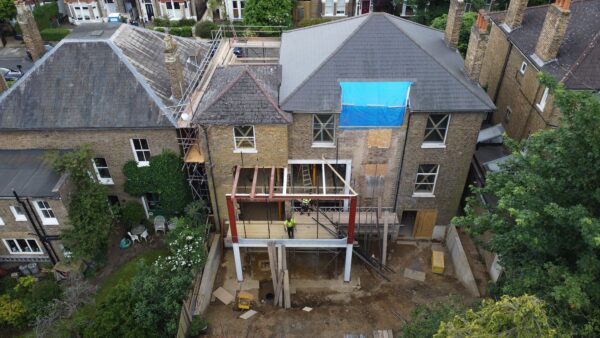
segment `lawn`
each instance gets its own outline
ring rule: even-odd
[[[107,278],[98,287],[95,299],[97,305],[106,298],[111,288],[121,283],[129,281],[134,277],[138,263],[143,259],[148,263],[154,262],[160,256],[165,256],[169,253],[167,249],[158,249],[147,252],[141,255],[137,256],[126,263]]]

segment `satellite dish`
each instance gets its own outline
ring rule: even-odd
[[[190,117],[188,113],[184,113],[181,115],[181,119],[185,121],[189,121]]]

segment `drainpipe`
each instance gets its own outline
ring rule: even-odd
[[[206,145],[208,162],[211,167],[209,171],[211,182],[214,190],[215,189],[216,189],[213,172],[212,171],[212,162],[209,142],[208,137],[208,129],[206,126],[202,125],[203,126],[200,126],[203,130],[204,137]],[[215,210],[218,222],[220,223],[221,220],[219,212],[218,197],[216,194],[216,191],[214,191],[214,196]],[[205,166],[205,170],[206,168],[208,166]],[[220,229],[220,225],[219,223],[219,227]],[[210,197],[210,192],[209,195]]]
[[[403,149],[400,161],[399,169],[398,172],[399,172],[397,182],[396,191],[394,199],[394,203],[393,208],[397,210],[397,205],[400,186],[402,175],[403,163],[405,155],[408,136],[410,123],[410,119],[412,115],[410,112],[409,108],[407,106],[407,113],[408,111],[407,118],[408,118],[406,127],[406,131],[404,141]]]
[[[49,242],[44,229],[43,230],[43,226],[37,227],[35,223],[40,221],[35,214],[32,214],[27,206],[31,207],[28,200],[22,201],[17,193],[13,188],[13,194],[18,202],[21,206],[25,212],[28,218],[31,222],[33,228],[36,234],[40,240],[50,259],[53,265],[54,265],[58,262],[56,253],[52,247]]]

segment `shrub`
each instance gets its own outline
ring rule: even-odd
[[[194,316],[190,324],[190,326],[188,332],[188,336],[193,337],[195,337],[205,332],[208,326],[208,321],[205,319],[199,316]]]
[[[71,30],[64,28],[47,28],[45,29],[40,31],[41,36],[43,40],[48,41],[59,41],[69,34]]]
[[[313,19],[305,19],[301,21],[298,23],[298,27],[306,27],[320,24],[325,23],[331,21],[331,19],[323,18],[315,18]]]
[[[140,203],[134,202],[127,202],[121,211],[121,222],[129,229],[136,225],[140,224],[145,217],[145,212],[143,207]]]
[[[162,27],[170,27],[170,21],[168,18],[164,18],[154,17],[153,19],[153,23],[155,26]]]
[[[13,299],[8,295],[4,295],[0,296],[0,326],[9,326],[17,328],[20,328],[25,326],[27,318],[27,310],[24,305],[22,301],[18,299]]]
[[[49,303],[55,299],[60,299],[62,295],[62,290],[56,281],[52,280],[41,280],[32,286],[31,291],[23,300],[25,306],[31,323],[37,317],[45,314]]]
[[[178,22],[178,26],[182,27],[186,26],[190,26],[190,27],[195,25],[196,24],[196,20],[189,18],[191,19],[189,19],[183,18],[185,19],[180,19]]]
[[[214,30],[218,29],[218,26],[212,22],[208,21],[202,21],[204,22],[199,22],[195,25],[195,29],[196,35],[202,38],[211,38],[211,32]]]
[[[58,6],[56,2],[52,2],[37,6],[33,9],[33,15],[35,19],[37,26],[39,30],[43,30],[52,26],[53,22],[57,22],[58,14]]]
[[[438,330],[442,322],[451,320],[455,316],[463,313],[464,307],[461,303],[460,299],[453,295],[448,301],[427,305],[418,305],[411,313],[411,320],[402,328],[402,337],[411,338],[432,337]]]
[[[185,27],[172,27],[169,31],[169,33],[176,36],[187,37],[192,37],[192,27],[187,26]]]
[[[155,27],[154,30],[159,32],[163,32],[164,34],[165,30],[163,27]]]

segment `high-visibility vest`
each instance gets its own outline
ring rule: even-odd
[[[302,199],[301,203],[304,205],[309,205],[311,200],[309,199]]]
[[[289,220],[287,220],[284,222],[287,227],[290,228],[294,227],[296,222],[294,222],[296,221],[292,219],[292,220],[287,221]]]

